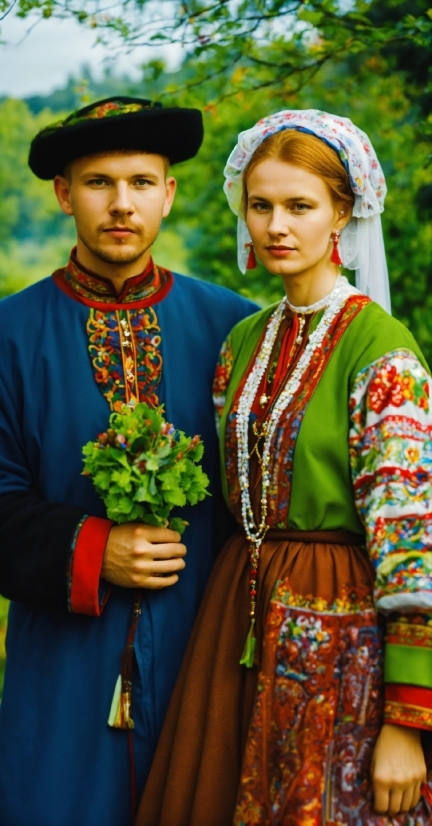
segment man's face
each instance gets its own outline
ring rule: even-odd
[[[54,182],[55,191],[61,207],[66,214],[73,215],[76,223],[78,241],[77,250],[78,258],[83,265],[109,277],[114,273],[122,273],[129,277],[144,270],[150,255],[150,249],[158,234],[162,218],[169,214],[175,193],[175,179],[166,175],[167,162],[161,155],[138,153],[98,155],[80,158],[70,163],[64,176],[57,176]]]

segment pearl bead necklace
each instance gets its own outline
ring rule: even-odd
[[[250,555],[251,567],[250,581],[251,617],[255,617],[257,579],[260,548],[269,527],[267,523],[268,507],[268,489],[271,483],[270,464],[272,441],[280,419],[301,384],[302,378],[316,350],[320,347],[330,325],[345,303],[348,297],[359,292],[343,276],[339,276],[331,293],[317,304],[327,305],[324,314],[315,331],[310,334],[308,342],[298,362],[263,426],[264,443],[262,457],[261,517],[259,525],[255,524],[249,489],[249,431],[250,413],[262,379],[267,369],[281,322],[288,302],[284,297],[270,318],[262,345],[240,396],[236,420],[236,433],[238,444],[238,471],[241,495],[242,520],[247,539],[251,547]],[[301,307],[303,313],[312,309]],[[315,309],[316,305],[310,305]]]

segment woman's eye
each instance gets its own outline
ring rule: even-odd
[[[298,203],[293,205],[293,209],[298,212],[300,213],[304,213],[310,209],[311,208],[308,204]]]
[[[261,202],[257,202],[253,204],[252,205],[252,209],[253,209],[258,212],[264,212],[268,210],[269,208],[268,204]]]

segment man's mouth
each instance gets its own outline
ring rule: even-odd
[[[135,230],[131,228],[122,226],[116,226],[112,227],[104,228],[103,232],[113,237],[120,238],[125,238],[133,234],[137,234]]]

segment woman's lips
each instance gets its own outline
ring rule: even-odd
[[[295,251],[296,249],[287,247],[279,246],[272,246],[266,248],[269,253],[273,256],[278,258],[280,257],[284,257]]]

